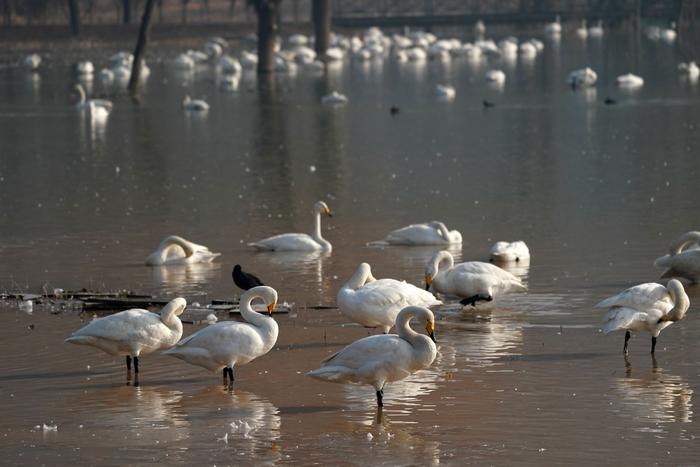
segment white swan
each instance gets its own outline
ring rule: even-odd
[[[242,71],[242,67],[240,63],[237,59],[232,57],[228,55],[225,55],[220,58],[218,63],[219,67],[224,74],[240,75]]]
[[[503,85],[506,81],[506,77],[505,73],[501,70],[490,70],[486,73],[485,78],[486,82],[495,84],[499,85]]]
[[[385,384],[403,379],[416,371],[428,368],[436,358],[437,352],[434,335],[434,315],[428,308],[409,306],[400,311],[396,319],[396,326],[398,334],[370,336],[356,341],[324,360],[321,367],[306,374],[318,380],[330,382],[373,385],[376,392],[378,406],[383,407],[383,389]],[[425,324],[426,331],[430,337],[416,333],[408,324],[413,317]]]
[[[517,241],[511,242],[499,241],[493,245],[490,251],[490,260],[496,262],[512,262],[529,261],[530,257],[529,249],[524,241]]]
[[[437,84],[435,88],[435,95],[439,98],[446,100],[453,100],[456,96],[456,91],[454,87],[449,85],[445,85]]]
[[[590,27],[589,28],[588,33],[590,37],[595,38],[602,38],[604,34],[604,32],[602,20],[598,20],[596,24]]]
[[[584,18],[582,21],[581,19],[581,24],[576,30],[576,35],[581,39],[585,39],[588,37],[588,33],[587,22]]]
[[[561,18],[557,15],[554,22],[549,23],[545,25],[545,34],[552,36],[556,36],[561,34],[562,30],[560,19]]]
[[[81,84],[76,84],[73,89],[75,90],[78,95],[78,101],[76,104],[76,108],[80,111],[87,110],[92,117],[101,118],[99,117],[106,118],[114,107],[111,101],[103,99],[87,99],[85,90]]]
[[[400,310],[407,306],[431,306],[443,304],[430,293],[406,282],[387,278],[378,280],[373,277],[369,263],[361,263],[351,278],[340,289],[337,296],[339,311],[350,319],[366,327],[380,327],[385,335],[393,325]]]
[[[327,105],[339,105],[348,103],[348,98],[344,95],[336,91],[334,91],[327,95],[326,95],[321,98],[321,103]]]
[[[685,233],[677,240],[671,244],[668,254],[655,260],[654,266],[667,268],[661,277],[663,278],[678,277],[684,278],[694,283],[700,282],[700,231],[691,231]]]
[[[145,261],[146,265],[153,266],[173,264],[184,264],[207,263],[212,262],[221,253],[214,253],[210,251],[208,247],[191,242],[179,236],[172,235],[167,237],[161,242],[156,250],[147,257]]]
[[[250,289],[241,296],[240,305],[241,316],[247,322],[231,321],[221,321],[206,327],[183,339],[172,348],[164,353],[185,361],[191,364],[200,366],[212,371],[218,371],[223,369],[224,383],[228,374],[231,385],[234,380],[233,369],[234,365],[244,365],[269,352],[277,341],[279,330],[277,323],[273,318],[265,316],[253,310],[250,303],[255,299],[260,297],[266,304],[268,313],[271,317],[278,298],[277,292],[273,288],[266,286],[259,286]]]
[[[475,261],[460,263],[455,266],[453,256],[447,251],[440,251],[427,263],[425,274],[426,286],[427,290],[432,286],[433,290],[438,293],[453,295],[464,298],[460,301],[463,305],[470,304],[474,305],[479,300],[491,301],[495,297],[503,293],[526,290],[520,279],[508,272],[492,264]]]
[[[299,233],[287,233],[274,236],[247,244],[260,250],[273,251],[313,251],[318,250],[331,251],[332,247],[331,243],[324,239],[321,234],[321,214],[331,217],[332,213],[324,201],[318,201],[314,206],[313,210],[314,218],[314,229],[311,236],[307,234]]]
[[[23,63],[25,68],[30,71],[34,71],[38,70],[41,64],[42,60],[41,56],[35,53],[26,56]]]
[[[597,78],[597,72],[588,67],[582,69],[576,70],[570,73],[568,77],[567,82],[572,88],[592,86],[596,84]]]
[[[209,105],[206,101],[198,99],[191,99],[191,96],[186,96],[182,103],[182,108],[186,111],[201,112],[205,112],[209,110]]]
[[[376,245],[437,245],[462,244],[462,236],[460,232],[456,230],[449,231],[445,224],[439,221],[432,221],[427,223],[413,224],[389,232],[383,240],[370,243]]]
[[[96,347],[111,355],[117,356],[126,355],[127,368],[130,372],[132,357],[134,363],[135,373],[139,373],[138,359],[141,354],[147,354],[157,350],[170,348],[181,338],[183,330],[179,317],[187,306],[186,300],[182,298],[176,298],[171,301],[161,310],[160,315],[141,309],[131,309],[108,316],[95,319],[85,326],[75,332],[64,341],[71,343]]]
[[[92,75],[94,72],[94,65],[89,61],[81,61],[76,64],[75,67],[77,74],[84,76],[88,75]]]
[[[693,81],[697,81],[700,76],[700,68],[695,61],[691,61],[686,63],[685,62],[679,63],[678,68],[679,72],[686,76],[689,80]]]
[[[639,76],[635,75],[631,73],[629,73],[618,76],[616,80],[618,86],[626,88],[638,88],[644,85],[644,79]]]
[[[675,322],[683,319],[690,305],[689,299],[682,285],[678,280],[671,279],[666,287],[656,283],[645,283],[630,288],[597,304],[595,308],[605,308],[609,309],[604,318],[605,325],[603,329],[605,333],[622,329],[626,330],[623,352],[628,353],[628,342],[631,336],[630,331],[645,331],[651,333],[652,337],[651,353],[654,353],[658,335],[665,328]]]

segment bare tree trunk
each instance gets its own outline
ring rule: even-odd
[[[3,14],[3,21],[4,25],[9,26],[12,24],[12,9],[10,4],[10,0],[2,0]]]
[[[312,0],[312,20],[314,25],[315,43],[315,50],[318,56],[324,58],[330,41],[331,19],[331,15],[330,0]]]
[[[130,24],[131,20],[131,1],[129,0],[122,0],[122,6],[123,10],[122,13],[123,13],[122,20],[123,24]]]
[[[273,70],[274,62],[274,50],[277,31],[278,27],[277,20],[277,14],[278,0],[260,0],[257,8],[258,20],[258,66],[257,70],[259,74],[269,73]]]
[[[137,94],[141,71],[143,56],[145,52],[148,40],[148,36],[153,8],[154,8],[156,0],[147,0],[140,26],[138,38],[134,54],[134,60],[128,88],[131,95],[134,96]]]
[[[69,13],[70,17],[70,24],[71,34],[74,36],[79,36],[80,32],[80,17],[78,5],[78,0],[68,0]]]

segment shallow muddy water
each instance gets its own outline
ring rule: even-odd
[[[700,382],[699,287],[687,288],[692,305],[686,319],[661,333],[655,360],[649,356],[649,335],[634,335],[628,360],[622,356],[623,333],[600,333],[601,312],[591,309],[600,300],[635,283],[657,280],[660,273],[651,264],[680,233],[699,228],[700,86],[680,80],[675,65],[686,58],[677,47],[642,41],[636,49],[623,32],[611,33],[601,41],[548,43],[535,62],[470,64],[458,58],[447,64],[347,63],[323,76],[305,72],[277,80],[273,89],[259,92],[253,79],[244,78],[237,93],[222,93],[210,68],[180,76],[167,64],[177,51],[163,51],[163,61],[151,60],[152,72],[140,107],[119,96],[106,125],[85,120],[68,105],[69,63],[84,55],[100,66],[114,50],[45,58],[49,64],[34,76],[11,64],[0,68],[0,286],[3,291],[90,288],[185,296],[190,302],[237,296],[230,277],[232,264],[241,263],[279,291],[280,300],[295,304],[291,314],[279,315],[280,337],[275,350],[237,371],[234,391],[223,390],[221,376],[159,354],[142,357],[139,386],[128,385],[123,362],[92,349],[63,344],[64,338],[91,318],[72,310],[56,314],[41,306],[29,315],[10,302],[1,308],[0,451],[4,463],[21,465],[128,464],[232,465],[285,463],[358,465],[375,464],[696,464],[700,453],[694,405]],[[530,267],[519,271],[530,290],[462,311],[453,304],[437,310],[439,355],[432,367],[385,389],[385,410],[377,414],[372,388],[324,384],[303,376],[326,356],[367,333],[332,309],[309,309],[309,305],[334,305],[336,292],[362,260],[371,263],[375,277],[403,278],[419,286],[432,248],[369,248],[365,244],[402,225],[439,218],[463,233],[462,259],[484,260],[494,241],[525,239],[533,255]],[[335,213],[322,232],[335,248],[329,256],[299,256],[251,252],[246,243],[278,232],[311,230],[311,204],[323,198]],[[142,262],[164,236],[176,233],[223,254],[213,265],[148,268]],[[564,83],[569,71],[589,64],[599,72],[597,89],[573,93]],[[179,107],[184,94],[207,98],[212,107],[206,116],[185,115]],[[613,78],[632,70],[647,80],[638,92],[620,92]],[[503,67],[509,78],[503,90],[490,89],[481,78],[491,65]],[[334,89],[342,90],[351,102],[342,108],[320,106],[319,97]],[[454,102],[439,102],[433,95],[434,84],[448,82],[458,89]],[[93,82],[95,94],[112,93]],[[485,111],[483,98],[497,103]],[[199,327],[185,324],[185,336]],[[618,105],[602,104],[609,95]],[[19,57],[2,55],[7,64]],[[402,109],[392,118],[390,106]]]

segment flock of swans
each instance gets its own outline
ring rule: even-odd
[[[383,391],[386,384],[403,379],[415,372],[429,367],[437,356],[434,332],[436,319],[430,308],[455,300],[462,304],[475,306],[478,301],[490,301],[503,294],[528,290],[519,278],[493,263],[504,265],[530,262],[530,252],[525,242],[496,242],[491,249],[491,262],[470,261],[456,264],[448,251],[438,251],[425,266],[425,289],[406,282],[390,278],[375,279],[368,263],[362,263],[337,293],[337,307],[345,317],[365,327],[381,329],[382,333],[357,340],[323,361],[321,366],[307,375],[323,381],[371,385],[375,389],[378,406],[383,407]],[[182,339],[183,328],[179,317],[188,305],[184,298],[175,298],[157,314],[138,308],[95,319],[68,338],[66,342],[94,346],[114,356],[126,356],[127,371],[130,375],[132,360],[137,374],[140,355],[162,350],[166,354],[215,372],[223,371],[224,383],[231,386],[234,380],[234,367],[246,364],[270,351],[277,341],[280,328],[271,315],[279,298],[275,289],[264,285],[261,279],[236,265],[232,273],[234,283],[246,291],[241,297],[240,310],[243,321],[216,321]],[[603,331],[626,330],[623,352],[627,353],[631,332],[649,332],[652,336],[652,355],[661,330],[684,318],[690,304],[682,283],[674,278],[665,286],[655,283],[640,284],[602,301],[595,308],[606,309]],[[667,268],[661,277],[680,277],[696,283],[700,278],[700,232],[692,230],[671,245],[668,254],[656,260],[655,265]],[[288,251],[331,250],[331,243],[321,237],[321,216],[332,214],[327,204],[320,200],[313,207],[313,234],[285,233],[250,243],[253,248],[271,251]],[[441,222],[433,222],[411,225],[391,232],[382,240],[367,245],[461,245],[462,237],[458,231],[450,230]],[[162,265],[212,262],[220,254],[177,236],[169,236],[161,242],[156,251],[146,258],[146,265]],[[418,334],[409,326],[412,320],[418,321],[425,329],[427,335]],[[263,300],[267,316],[256,311],[251,303],[258,299]],[[398,334],[388,334],[393,326]]]

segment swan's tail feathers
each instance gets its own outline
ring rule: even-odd
[[[330,382],[348,382],[350,370],[346,368],[339,366],[325,366],[309,372],[306,375],[318,380]]]
[[[663,256],[658,258],[654,261],[653,265],[658,268],[669,268],[671,263],[672,256],[670,255],[665,255]]]
[[[524,292],[528,290],[528,286],[520,281],[516,281],[518,282],[513,282],[514,289],[517,291],[519,291]]]
[[[385,240],[380,240],[376,241],[372,241],[367,243],[366,246],[369,247],[385,247],[391,245]]]
[[[255,242],[252,242],[247,244],[248,246],[253,247],[258,250],[261,251],[272,251],[272,249],[263,244]]]
[[[646,314],[630,308],[622,307],[614,307],[608,311],[604,318],[604,323],[603,332],[606,333],[622,329],[628,329],[637,321],[645,321],[647,315]]]
[[[94,341],[94,337],[92,336],[83,336],[77,335],[79,336],[73,336],[66,338],[64,342],[69,343],[81,345],[92,345]]]

